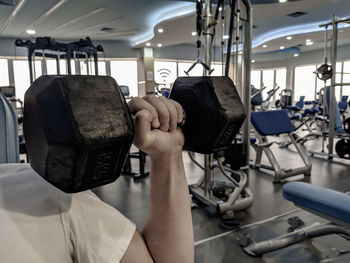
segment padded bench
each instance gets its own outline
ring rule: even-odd
[[[321,187],[312,185],[307,183],[299,182],[292,182],[284,185],[283,190],[283,194],[284,198],[292,202],[297,206],[308,209],[314,211],[318,214],[322,214],[327,216],[327,218],[331,217],[350,224],[350,195]]]
[[[292,232],[267,240],[263,241],[257,243],[247,235],[241,235],[239,238],[244,252],[251,256],[261,256],[267,253],[281,249],[311,238],[333,234],[338,234],[350,240],[350,195],[325,188],[301,182],[291,182],[284,185],[283,190],[283,194],[284,198],[292,202],[297,206],[310,212],[325,218],[331,221],[330,223],[322,224],[318,223],[308,226],[303,226],[303,224],[298,224]]]
[[[261,168],[269,170],[273,172],[273,181],[276,183],[281,182],[282,179],[296,175],[303,174],[307,176],[311,174],[311,170],[312,166],[304,147],[296,141],[296,137],[294,133],[294,127],[288,115],[287,111],[283,110],[278,110],[272,111],[251,112],[251,122],[256,132],[255,135],[258,140],[258,143],[251,143],[251,146],[256,150],[256,157],[254,162],[251,162],[251,167],[259,169]],[[287,134],[289,138],[290,143],[294,145],[298,153],[304,164],[304,166],[298,167],[291,169],[285,169],[281,167],[272,151],[270,147],[274,142],[268,142],[268,136],[280,135],[281,134]],[[269,161],[270,165],[261,163],[263,152]]]

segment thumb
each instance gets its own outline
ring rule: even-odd
[[[138,111],[135,117],[135,133],[134,142],[135,146],[136,146],[142,150],[146,147],[151,143],[152,143],[153,137],[151,130],[152,118],[153,120],[152,114],[147,110],[140,110],[142,111]]]

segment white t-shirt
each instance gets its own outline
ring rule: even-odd
[[[0,262],[13,263],[52,263],[73,262],[90,263],[119,262],[128,247],[135,230],[135,225],[128,220],[114,208],[104,203],[94,194],[90,191],[73,194],[67,194],[52,186],[33,171],[28,164],[5,164],[0,166]]]

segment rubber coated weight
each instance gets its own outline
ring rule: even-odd
[[[349,155],[350,158],[350,142],[347,140],[342,139],[337,142],[335,147],[336,149],[336,151],[339,156],[339,157],[343,158],[346,156],[344,155]]]
[[[327,64],[323,64],[317,69],[316,73],[318,78],[321,80],[325,81],[329,79],[333,76],[333,70],[331,66]]]
[[[82,191],[115,181],[119,176],[133,140],[134,131],[132,119],[123,95],[114,79],[103,76],[41,76],[31,86],[25,94],[24,115],[24,134],[31,167],[46,180],[63,191],[70,193]]]
[[[185,142],[184,149],[204,154],[208,154],[225,149],[230,145],[241,126],[246,116],[242,102],[234,85],[231,79],[227,77],[180,77],[175,81],[170,94],[170,98],[180,103],[186,113],[186,121],[183,127],[181,127],[185,137]]]
[[[346,118],[348,119],[345,119],[344,124],[343,122],[344,129],[346,132],[350,134],[350,118]]]

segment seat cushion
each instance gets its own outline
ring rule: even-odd
[[[294,203],[298,206],[306,208],[328,216],[345,222],[350,224],[350,195],[329,189],[313,185],[308,183],[298,182],[291,182],[284,185],[283,190],[283,194],[284,198]]]

